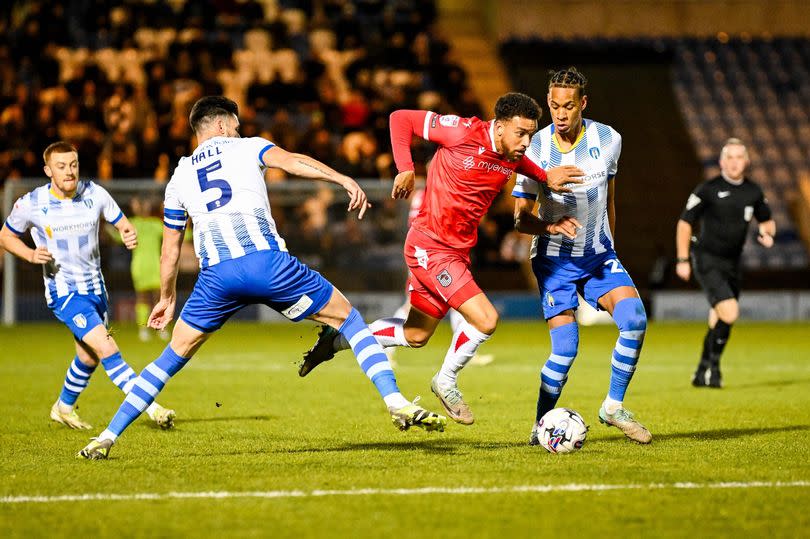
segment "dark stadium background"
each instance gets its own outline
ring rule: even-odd
[[[376,203],[370,219],[360,223],[344,216],[340,194],[316,189],[309,183],[267,172],[274,214],[291,250],[347,290],[399,293],[406,274],[400,256],[408,205],[385,200],[394,173],[387,134],[387,115],[396,108],[429,108],[440,112],[489,117],[495,96],[511,88],[534,95],[543,106],[548,70],[576,64],[589,78],[587,116],[616,127],[624,139],[617,184],[617,251],[649,303],[659,290],[695,290],[672,276],[674,228],[683,203],[696,182],[717,172],[716,158],[725,137],[740,136],[752,149],[752,176],[762,184],[776,209],[777,245],[771,252],[750,244],[744,259],[746,289],[795,291],[810,286],[807,247],[810,236],[810,177],[810,42],[807,38],[808,7],[802,2],[714,1],[569,2],[295,1],[154,2],[73,0],[66,2],[5,2],[0,8],[0,179],[10,201],[26,190],[22,177],[42,180],[40,151],[51,141],[64,137],[79,146],[83,178],[96,178],[108,185],[126,211],[131,197],[142,191],[158,197],[178,158],[190,152],[187,110],[199,95],[222,92],[239,98],[244,136],[265,135],[290,150],[306,152],[355,177],[365,179]],[[508,188],[481,227],[479,245],[473,252],[476,274],[485,290],[531,296],[536,287],[511,228],[511,199]],[[132,294],[125,249],[107,240],[102,255],[116,314],[126,317]],[[19,319],[49,319],[41,299],[39,273],[19,263],[13,279]],[[416,143],[415,156],[420,168],[434,150],[429,144]],[[192,263],[179,282],[186,290],[194,280]]]

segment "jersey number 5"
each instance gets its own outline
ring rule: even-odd
[[[218,160],[204,167],[197,170],[198,179],[202,193],[212,189],[219,189],[221,193],[220,197],[206,204],[207,210],[212,211],[225,205],[232,199],[232,190],[230,185],[225,179],[210,179],[207,175],[222,168],[221,162]]]

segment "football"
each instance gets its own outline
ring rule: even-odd
[[[582,417],[576,411],[566,408],[555,408],[544,415],[536,426],[539,444],[551,453],[569,453],[581,449],[587,437],[588,427]]]

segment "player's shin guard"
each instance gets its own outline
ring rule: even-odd
[[[611,367],[611,376],[607,402],[621,404],[636,367],[645,336],[647,324],[646,313],[643,304],[639,298],[626,298],[616,304],[613,314],[613,318],[619,329],[619,337],[613,352]],[[610,414],[616,410],[608,410]]]
[[[117,352],[107,357],[102,359],[101,363],[107,375],[118,388],[122,390],[125,394],[129,392],[136,377],[134,370],[129,366],[123,358],[121,352]]]
[[[439,373],[439,382],[443,385],[450,385],[455,386],[457,382],[457,375],[475,354],[480,345],[487,341],[492,336],[481,332],[465,321],[459,325],[454,334],[451,345],[446,354],[443,364]]]
[[[79,360],[78,356],[75,356],[67,371],[62,390],[60,394],[59,401],[68,406],[73,406],[81,393],[87,386],[90,378],[96,367],[86,365]]]
[[[572,322],[550,330],[551,344],[551,353],[540,373],[541,382],[537,404],[536,421],[540,420],[546,413],[555,407],[568,377],[568,373],[577,354],[579,337],[577,322]]]
[[[400,393],[393,370],[380,344],[357,310],[352,308],[351,312],[339,329],[340,334],[344,336],[356,357],[359,366],[375,386],[388,406],[401,407],[408,403]]]
[[[135,379],[131,389],[107,428],[98,438],[114,440],[151,404],[170,378],[176,374],[188,362],[188,358],[181,357],[172,350],[171,346],[167,346],[157,359],[145,367],[139,376]]]

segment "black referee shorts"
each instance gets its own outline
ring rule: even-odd
[[[741,278],[739,259],[732,259],[698,251],[692,253],[692,267],[695,278],[703,289],[712,308],[721,301],[729,299],[738,299],[740,294]]]

